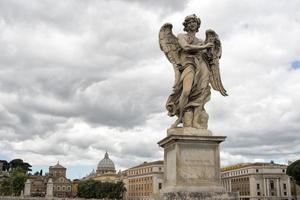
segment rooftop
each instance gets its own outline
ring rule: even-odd
[[[253,163],[241,163],[229,166],[223,167],[221,169],[222,172],[227,171],[239,169],[249,167],[287,167],[287,165],[279,164],[273,163],[275,162],[265,163],[260,162],[257,162]]]
[[[128,169],[130,170],[131,169],[135,169],[136,168],[148,166],[155,165],[163,165],[164,163],[164,161],[160,160],[156,161],[150,162],[145,162],[137,166],[135,166],[131,168]]]
[[[111,171],[115,171],[115,166],[113,162],[109,157],[108,153],[106,151],[104,158],[99,162],[97,167],[97,171],[106,171],[104,172]]]
[[[49,167],[52,169],[66,169],[66,168],[59,164],[59,160],[56,165],[52,166]]]

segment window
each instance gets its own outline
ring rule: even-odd
[[[284,196],[287,196],[287,192],[284,192]]]
[[[257,192],[257,196],[260,196],[260,192]]]
[[[270,189],[273,190],[274,188],[274,181],[272,179],[270,182]],[[272,196],[273,196],[273,195],[272,194]]]
[[[283,169],[282,172],[285,173],[285,169]]]
[[[259,169],[256,169],[257,174],[259,171]]]
[[[284,182],[283,187],[283,189],[286,190],[287,188],[286,184]]]
[[[260,184],[258,182],[257,184],[257,190],[261,189],[260,188]]]
[[[162,189],[162,183],[159,183],[158,188],[159,190]]]
[[[271,196],[275,196],[273,191],[272,193],[271,191]]]

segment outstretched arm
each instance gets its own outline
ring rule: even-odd
[[[181,48],[185,51],[199,51],[209,48],[213,47],[213,44],[212,43],[208,43],[204,45],[198,45],[188,44],[183,35],[179,34],[181,35],[178,35],[178,42]]]

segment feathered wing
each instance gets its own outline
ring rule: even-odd
[[[174,69],[175,75],[175,82],[174,86],[176,85],[180,77],[179,66],[180,68],[179,53],[180,49],[181,49],[178,43],[177,36],[176,38],[172,32],[173,25],[169,23],[165,23],[160,29],[159,34],[159,40],[160,48],[165,54],[167,58],[172,64]]]
[[[222,50],[221,43],[217,34],[212,30],[210,29],[206,31],[206,36],[205,43],[209,42],[214,44],[214,47],[206,51],[204,56],[209,66],[211,74],[210,75],[210,83],[213,89],[220,92],[223,96],[228,96],[227,92],[224,87],[222,83],[220,74],[219,65],[219,59],[221,58]]]

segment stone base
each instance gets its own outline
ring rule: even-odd
[[[210,130],[204,129],[198,129],[190,127],[180,128],[182,127],[178,127],[176,128],[171,128],[167,130],[167,136],[176,135],[186,135],[203,136],[212,136],[212,132]]]
[[[239,197],[238,193],[230,192],[171,192],[169,193],[164,193],[161,198],[163,200],[238,200],[239,198]]]
[[[159,142],[158,144],[164,148],[164,191],[168,193],[169,191],[174,192],[174,191],[197,192],[201,191],[212,192],[222,192],[224,191],[221,185],[220,174],[219,142],[220,143],[225,140],[225,136],[212,136],[209,131],[201,129],[185,128],[168,129],[168,136]],[[186,190],[185,188],[189,188],[191,190]]]
[[[187,127],[184,128],[172,128],[167,130],[167,137],[157,143],[164,149],[164,180],[163,189],[161,192],[161,199],[166,200],[203,200],[207,199],[212,200],[234,200],[238,199],[238,193],[227,193],[221,184],[220,169],[219,144],[225,140],[226,136],[213,136],[210,130],[202,129],[198,129]]]

